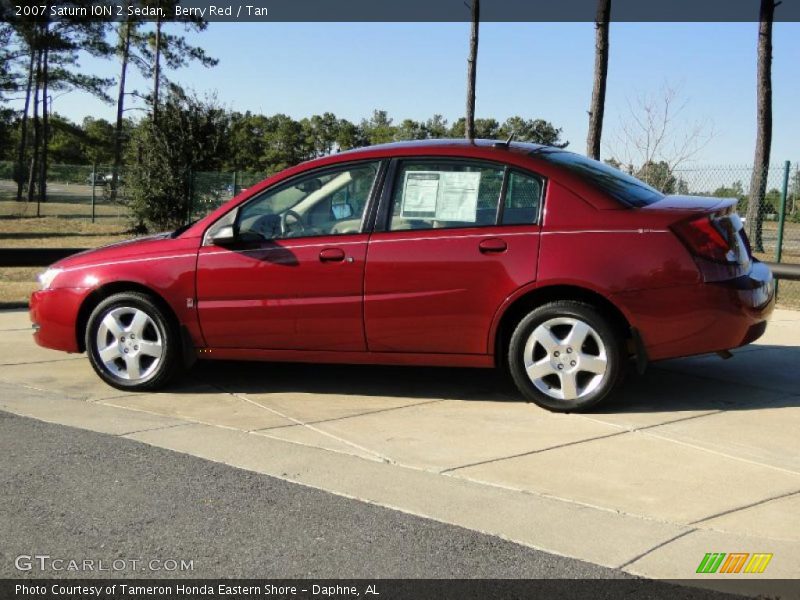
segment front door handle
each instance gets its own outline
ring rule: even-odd
[[[499,253],[503,252],[507,250],[507,245],[505,241],[501,239],[497,238],[491,238],[482,240],[479,244],[479,248],[480,252],[485,253]]]
[[[345,252],[338,248],[326,248],[321,250],[319,254],[319,260],[322,262],[342,262],[345,258]]]

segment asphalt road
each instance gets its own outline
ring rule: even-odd
[[[20,555],[43,555],[70,560],[123,561],[127,566],[141,560],[136,569],[126,567],[113,574],[124,577],[401,578],[630,578],[625,573],[542,552],[483,534],[421,518],[238,469],[116,437],[42,422],[0,412],[0,578],[38,577],[107,577],[109,573],[40,571],[35,562],[32,571],[17,571],[14,560]],[[182,572],[142,570],[150,560],[193,561],[193,569]],[[664,592],[649,597],[696,597],[690,589],[657,584]]]

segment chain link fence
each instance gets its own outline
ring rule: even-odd
[[[112,167],[108,165],[49,165],[47,188],[47,202],[27,201],[27,194],[23,192],[23,201],[16,201],[17,185],[13,178],[13,162],[0,162],[0,218],[45,216],[67,219],[88,219],[99,223],[118,224],[123,229],[132,224],[132,216],[126,205],[125,174],[121,172],[117,195],[111,194]],[[800,264],[800,166],[796,163],[772,164],[766,173],[766,193],[753,222],[752,215],[746,223],[755,255],[761,260]],[[657,163],[652,171],[643,170],[635,174],[667,193],[725,197],[732,197],[738,200],[737,210],[742,217],[747,216],[749,191],[753,171],[750,165],[696,166],[667,170]],[[237,194],[262,180],[267,174],[241,171],[218,171],[193,173],[191,207],[192,219],[200,218]],[[782,281],[779,285],[779,301],[783,304],[800,308],[800,282]],[[760,240],[754,233],[754,227],[761,230]]]
[[[48,168],[46,201],[40,202],[35,194],[29,201],[26,185],[20,202],[16,200],[18,185],[13,179],[14,163],[0,160],[0,217],[52,217],[89,219],[103,222],[118,221],[122,225],[132,222],[132,216],[127,206],[124,168],[119,175],[116,194],[112,194],[113,167],[109,165],[74,165],[52,164]],[[266,174],[241,171],[224,172],[198,172],[193,174],[191,206],[192,220],[204,216],[237,194],[265,178]]]

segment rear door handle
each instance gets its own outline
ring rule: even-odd
[[[505,241],[501,239],[497,238],[491,238],[482,240],[479,244],[479,248],[480,252],[485,253],[499,253],[503,252],[507,250],[507,245]]]
[[[342,262],[345,258],[345,252],[338,248],[326,248],[321,250],[319,254],[319,260],[322,262]]]

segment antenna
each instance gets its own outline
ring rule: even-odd
[[[508,148],[513,139],[515,134],[511,133],[506,141],[499,141],[494,143],[493,146],[498,148],[503,147]]]

